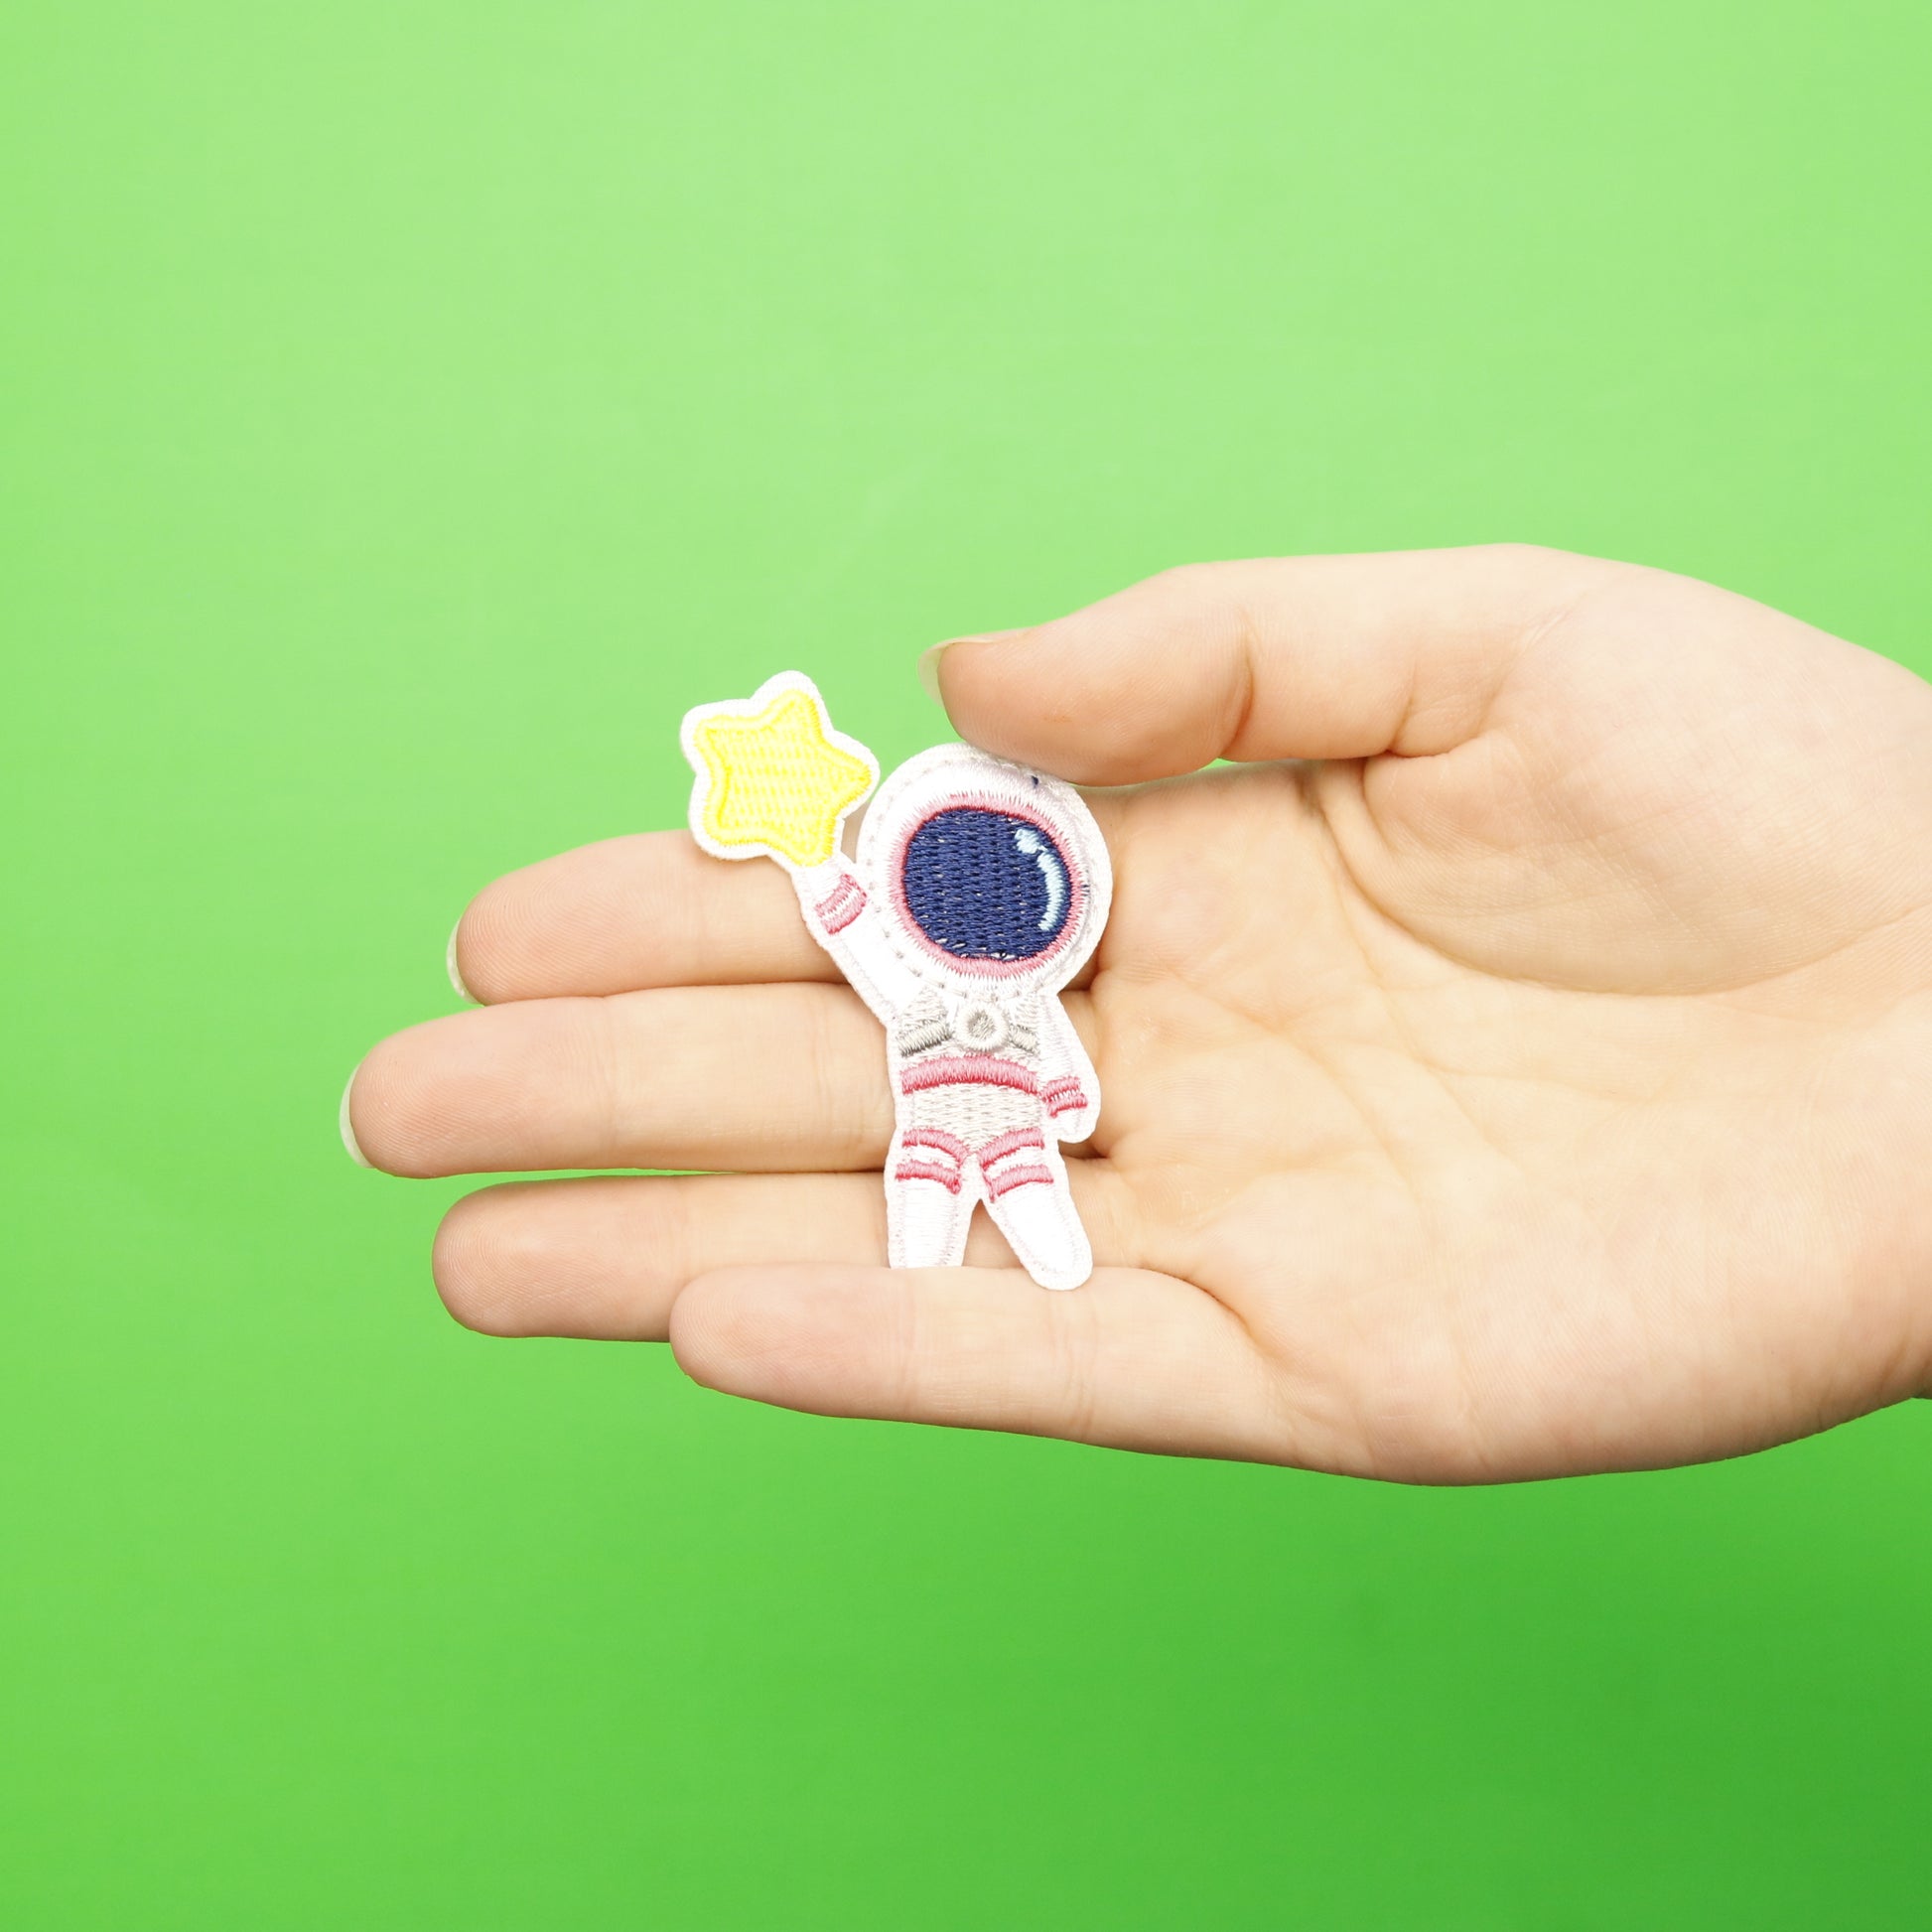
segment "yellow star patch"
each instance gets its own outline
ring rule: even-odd
[[[872,791],[879,772],[869,751],[831,726],[822,698],[809,679],[790,671],[768,679],[751,699],[700,706],[685,717],[681,739],[696,775],[689,816],[694,837],[713,856],[735,859],[766,854],[793,869],[807,869],[829,860],[837,850],[841,820]]]

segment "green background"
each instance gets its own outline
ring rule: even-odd
[[[441,950],[470,892],[554,848],[682,819],[681,711],[796,664],[889,763],[942,733],[911,675],[927,640],[1050,614],[1188,558],[1523,537],[1689,570],[1928,668],[1929,17],[1921,5],[1084,5],[205,4],[12,7],[0,26],[4,696],[5,1324],[0,1365],[0,1923],[35,1927],[1890,1927],[1932,1923],[1932,1404],[1730,1466],[1492,1491],[1436,1492],[766,1413],[691,1388],[656,1348],[484,1341],[448,1321],[427,1282],[428,1237],[459,1183],[407,1185],[352,1169],[335,1136],[342,1082],[375,1036],[450,1006]]]

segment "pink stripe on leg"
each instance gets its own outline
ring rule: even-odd
[[[1055,1176],[1045,1168],[1038,1165],[1008,1170],[997,1176],[988,1176],[987,1191],[988,1199],[997,1199],[1012,1190],[1025,1185],[1040,1183],[1050,1184]]]
[[[962,1165],[970,1156],[971,1150],[963,1139],[942,1129],[923,1126],[915,1126],[902,1131],[899,1137],[901,1147],[916,1147],[933,1149],[948,1155],[957,1163]]]
[[[900,1162],[894,1172],[895,1181],[919,1180],[932,1181],[944,1186],[952,1194],[960,1192],[961,1180],[958,1169],[945,1167],[933,1163],[913,1160]]]
[[[1023,1150],[1043,1150],[1045,1143],[1043,1134],[1039,1129],[1028,1127],[1013,1130],[987,1143],[976,1151],[976,1157],[981,1166],[985,1168]]]

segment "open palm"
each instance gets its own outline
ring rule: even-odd
[[[731,1171],[499,1185],[459,1202],[437,1240],[436,1280],[459,1317],[493,1332],[666,1338],[700,1381],[798,1408],[1046,1432],[1127,1447],[1237,1455],[1413,1479],[1480,1479],[1680,1461],[1766,1445],[1923,1390],[1932,1371],[1932,691],[1887,661],[1708,585],[1557,553],[1504,549],[1191,567],[1038,629],[950,645],[936,668],[952,719],[972,742],[1088,784],[1116,871],[1115,912],[1072,1014],[1099,1070],[1105,1106],[1072,1179],[1100,1266],[1079,1293],[1037,1291],[983,1224],[962,1270],[889,1272],[879,1172],[893,1120],[880,1030],[807,937],[778,870],[708,861],[679,833],[607,841],[498,881],[465,914],[457,953],[483,1007],[393,1036],[357,1070],[345,1115],[366,1160],[411,1175],[592,1166]]]

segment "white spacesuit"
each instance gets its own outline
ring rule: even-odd
[[[1096,1076],[1057,996],[1097,943],[1110,904],[1111,875],[1105,846],[1087,805],[1070,786],[959,745],[915,756],[885,782],[864,818],[854,865],[841,857],[792,873],[809,928],[884,1025],[897,1126],[885,1165],[891,1258],[895,1266],[950,1266],[961,1261],[974,1202],[981,1199],[1034,1280],[1051,1289],[1077,1288],[1092,1272],[1091,1248],[1070,1196],[1059,1143],[1090,1135],[1100,1107]]]

